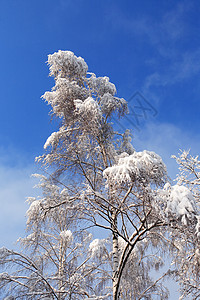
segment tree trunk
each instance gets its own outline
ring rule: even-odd
[[[115,212],[113,212],[113,227],[112,225],[113,233],[113,268],[113,300],[115,300],[119,299],[118,296],[117,286],[118,278],[118,272],[119,258],[118,237],[118,236],[116,232],[115,233],[115,228],[117,228],[117,218]]]
[[[64,272],[63,261],[64,257],[63,256],[63,243],[61,240],[60,244],[59,257],[59,267],[58,274],[59,278],[58,289],[59,290],[58,299],[61,300],[63,299],[63,296],[61,292],[60,292],[62,288],[63,284],[63,270]]]

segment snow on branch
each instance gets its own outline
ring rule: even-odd
[[[56,145],[57,145],[58,141],[59,143],[60,138],[62,138],[66,132],[65,128],[64,127],[64,126],[60,128],[59,131],[55,132],[52,133],[48,138],[44,145],[44,149],[47,149],[47,147],[52,146],[52,147]]]
[[[153,152],[147,150],[140,152],[134,152],[131,156],[126,153],[122,153],[119,157],[117,164],[104,170],[104,176],[110,184],[114,185],[134,182],[139,181],[137,182],[151,183],[160,184],[166,176],[166,168],[160,156]]]
[[[89,97],[83,101],[81,100],[74,100],[74,102],[76,110],[76,114],[78,114],[83,120],[87,122],[86,124],[90,124],[92,121],[93,126],[98,125],[101,120],[102,116],[99,105],[98,104],[92,97]]]
[[[70,244],[73,240],[73,236],[71,230],[65,230],[60,232],[60,237],[64,244]]]
[[[48,63],[50,67],[50,75],[53,76],[57,77],[58,75],[62,77],[68,76],[70,77],[74,77],[78,75],[86,76],[87,71],[88,67],[86,63],[83,58],[79,57],[76,57],[73,52],[69,51],[62,51],[60,50],[51,55],[48,55]]]
[[[97,115],[104,115],[107,119],[111,114],[116,112],[120,116],[122,116],[128,112],[127,103],[123,98],[116,97],[116,88],[114,84],[110,82],[109,78],[106,76],[102,77],[98,77],[93,73],[87,73],[88,67],[83,58],[75,56],[73,52],[69,51],[60,51],[48,56],[48,63],[50,67],[50,76],[55,77],[55,85],[50,92],[46,92],[42,97],[44,99],[52,106],[52,110],[54,114],[61,118],[65,118],[66,122],[71,125],[72,123],[77,121],[78,116],[77,111],[82,112],[86,110],[93,116],[99,106]],[[91,116],[86,115],[90,121]]]
[[[190,192],[188,188],[184,186],[175,185],[171,187],[171,191],[168,203],[167,204],[166,212],[170,212],[177,215],[178,216],[183,216],[192,213],[194,213],[196,209],[195,208],[195,204],[192,193]]]
[[[158,196],[161,200],[162,206],[164,203],[164,212],[166,216],[170,218],[171,217],[178,219],[180,219],[183,224],[187,225],[188,220],[194,217],[197,213],[197,208],[195,203],[194,198],[191,192],[187,187],[180,185],[176,185],[172,186],[168,183],[164,186],[163,190],[158,190]]]
[[[106,245],[105,247],[106,241],[105,239],[95,239],[90,243],[89,248],[90,253],[91,251],[91,257],[100,259],[101,258],[105,255],[106,249]]]

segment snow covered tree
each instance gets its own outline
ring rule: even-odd
[[[115,85],[110,82],[108,77],[97,77],[92,73],[88,73],[88,67],[84,60],[69,51],[59,51],[48,57],[48,63],[50,67],[50,74],[55,80],[55,85],[50,92],[46,92],[43,97],[52,108],[52,114],[60,119],[59,130],[51,134],[44,146],[46,152],[36,160],[42,164],[49,176],[41,178],[44,197],[40,199],[30,199],[30,208],[28,212],[28,229],[32,233],[20,241],[32,252],[27,256],[3,248],[0,252],[2,265],[16,265],[13,274],[2,273],[0,277],[0,288],[11,284],[18,297],[22,299],[26,293],[30,299],[81,299],[167,299],[168,294],[159,279],[152,280],[151,270],[159,268],[162,264],[162,253],[170,245],[175,248],[174,238],[190,227],[192,231],[197,224],[197,211],[195,199],[187,186],[177,184],[172,187],[168,181],[166,168],[160,156],[150,151],[137,152],[132,145],[129,131],[122,133],[116,132],[112,122],[112,117],[121,117],[128,112],[127,103],[124,99],[117,97]],[[96,238],[90,242],[92,230],[96,236],[100,235],[104,239]],[[18,268],[21,263],[23,268]]]
[[[192,296],[192,299],[200,299],[200,216],[199,212],[200,206],[200,161],[198,156],[194,157],[190,155],[189,151],[182,151],[178,157],[172,156],[176,160],[179,165],[179,169],[180,171],[177,177],[177,181],[179,185],[182,185],[182,190],[186,187],[191,191],[193,196],[195,200],[192,207],[185,205],[185,210],[188,212],[193,210],[195,212],[191,220],[191,213],[190,216],[190,222],[187,218],[185,221],[185,226],[183,226],[174,232],[172,236],[175,244],[174,259],[174,263],[177,268],[176,276],[177,274],[177,279],[181,286],[182,290],[182,295],[181,299],[190,295]]]
[[[0,289],[4,295],[12,296],[16,299],[83,299],[94,293],[93,288],[94,282],[98,277],[99,289],[101,286],[101,280],[100,275],[104,271],[104,262],[107,267],[108,253],[102,248],[101,256],[97,264],[94,263],[96,252],[95,245],[91,243],[91,234],[87,234],[84,230],[80,232],[76,233],[78,220],[78,207],[69,196],[65,188],[61,190],[48,179],[44,176],[39,176],[41,182],[39,186],[43,189],[43,197],[37,199],[33,198],[28,199],[30,206],[27,212],[27,229],[29,233],[25,238],[20,238],[19,241],[25,249],[23,253],[9,250],[4,247],[0,249],[0,265],[6,269],[0,276]],[[68,229],[73,227],[73,233]],[[59,206],[59,211],[56,207]]]

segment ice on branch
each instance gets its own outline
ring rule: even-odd
[[[106,243],[105,239],[95,239],[90,243],[89,248],[90,253],[91,251],[91,257],[100,259],[104,254],[106,249],[105,244]]]
[[[130,155],[134,153],[135,151],[135,150],[131,142],[132,140],[132,139],[131,135],[130,130],[127,129],[122,136],[122,140],[120,142],[120,146],[117,152],[119,153],[117,154],[123,154],[121,153],[125,152]]]
[[[0,281],[3,281],[8,280],[9,282],[10,278],[9,274],[4,272],[5,273],[0,273]]]
[[[61,127],[59,131],[57,132],[53,132],[48,138],[45,144],[44,145],[44,149],[47,149],[47,147],[52,146],[52,147],[58,143],[60,139],[65,134],[66,130],[65,131],[64,127]]]
[[[68,244],[72,242],[73,240],[73,236],[71,231],[69,230],[65,230],[61,232],[60,233],[60,237],[63,242],[64,243]]]
[[[115,97],[108,93],[105,93],[101,99],[100,103],[101,105],[102,113],[106,115],[110,115],[112,112],[117,111],[119,116],[123,115],[126,113],[128,113],[127,102],[122,98]]]
[[[190,219],[192,215],[193,215],[197,212],[196,205],[194,199],[194,198],[191,192],[187,187],[181,185],[177,185],[171,186],[168,182],[164,187],[164,189],[158,191],[158,194],[161,199],[162,202],[165,206],[165,213],[168,217],[172,216],[176,218],[181,220],[181,222],[185,225],[187,225],[187,219]]]
[[[55,114],[60,117],[66,116],[70,117],[70,114],[74,113],[75,108],[73,100],[79,99],[83,100],[87,98],[89,94],[89,93],[85,87],[77,84],[75,81],[70,81],[66,78],[57,78],[54,86],[51,92],[45,92],[45,94],[41,97],[50,105],[51,105]]]
[[[108,77],[96,77],[95,73],[87,73],[88,67],[84,60],[80,57],[76,57],[71,51],[58,51],[58,52],[48,56],[48,63],[50,67],[50,76],[55,77],[55,85],[52,90],[45,93],[42,97],[48,104],[52,106],[52,112],[57,116],[65,119],[65,125],[69,128],[74,127],[75,124],[82,127],[84,126],[83,122],[86,118],[89,120],[97,121],[95,128],[98,124],[99,128],[102,128],[98,122],[102,119],[102,115],[107,118],[111,116],[112,113],[117,113],[119,117],[128,112],[127,103],[123,98],[116,97],[116,88],[114,84],[110,82]],[[51,137],[55,140],[58,137],[55,134]]]
[[[110,116],[113,111],[118,112],[119,116],[120,116],[128,112],[127,103],[123,98],[119,98],[115,96],[116,92],[116,88],[114,84],[110,82],[108,77],[96,77],[96,75],[92,73],[91,77],[89,78],[88,79],[88,85],[91,91],[95,96],[99,97],[99,104],[101,108],[102,113],[108,116]]]
[[[69,51],[62,51],[60,50],[51,55],[48,55],[48,63],[50,67],[50,75],[56,77],[58,76],[63,77],[67,76],[76,77],[76,75],[86,76],[88,68],[87,64],[86,63],[83,58],[75,56],[73,52]]]
[[[5,247],[1,247],[3,248],[0,248],[0,260],[3,260],[4,258],[12,253],[12,251],[11,251]]]
[[[170,198],[167,207],[167,211],[169,211],[178,215],[184,215],[195,211],[194,205],[194,201],[193,196],[189,189],[187,187],[183,186],[176,185],[174,186],[173,187],[172,185]]]
[[[29,200],[33,201],[30,205],[30,206],[26,213],[27,215],[27,224],[29,224],[30,223],[32,219],[36,218],[36,220],[38,216],[41,209],[41,201],[39,200],[34,199],[36,198],[30,198],[32,197],[28,198],[28,202],[30,202]]]
[[[105,76],[103,77],[95,77],[97,76],[93,73],[91,73],[91,77],[88,80],[88,84],[90,88],[94,91],[97,91],[98,89],[98,95],[102,96],[106,94],[109,94],[113,96],[116,94],[116,88],[114,84],[109,81],[109,77]]]
[[[104,170],[104,176],[108,181],[109,183],[113,185],[129,183],[137,181],[147,183],[153,183],[158,184],[162,182],[166,175],[166,168],[160,156],[153,152],[147,150],[140,152],[134,152],[131,156],[126,153],[122,153],[119,157],[117,164]]]
[[[80,274],[77,273],[75,274],[71,276],[70,275],[69,282],[69,283],[73,285],[77,285],[77,283],[79,283],[84,280],[83,276]]]
[[[87,121],[91,122],[91,119],[97,122],[97,121],[101,119],[101,112],[99,108],[98,103],[91,97],[89,97],[83,101],[81,100],[75,100],[74,102],[76,109],[77,113],[81,115],[83,119],[84,118],[87,118]]]

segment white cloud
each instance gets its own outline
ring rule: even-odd
[[[195,10],[195,6],[193,2],[183,1],[180,3],[175,3],[162,12],[162,6],[158,7],[159,15],[156,17],[153,15],[144,12],[135,14],[126,14],[116,5],[114,6],[112,11],[107,17],[112,23],[114,30],[124,30],[130,35],[130,39],[135,39],[138,45],[146,50],[146,59],[143,63],[148,65],[150,72],[144,79],[144,82],[140,88],[144,94],[150,98],[154,98],[156,101],[160,99],[158,90],[152,90],[159,87],[171,86],[197,75],[200,70],[200,48],[193,49],[190,43],[195,26],[196,25],[189,22],[189,18],[191,18],[191,12]]]
[[[0,163],[0,246],[14,247],[14,244],[18,238],[18,237],[23,235],[25,227],[26,221],[25,214],[28,207],[25,201],[27,196],[33,196],[39,191],[35,191],[33,188],[36,182],[31,176],[34,171],[34,165],[24,165],[22,157],[21,158],[21,163],[15,154],[10,158],[10,165],[8,159],[8,155],[2,154],[2,150],[1,148]],[[15,164],[12,163],[15,158],[16,160]]]
[[[179,53],[179,57],[172,62],[172,60],[170,64],[163,72],[163,70],[155,72],[146,77],[143,88],[143,92],[144,91],[147,93],[151,87],[156,87],[160,86],[161,87],[174,85],[175,84],[198,74],[200,70],[200,48],[197,50],[180,54]]]
[[[145,42],[148,41],[151,45],[155,46],[161,55],[169,56],[169,52],[165,48],[170,49],[173,44],[187,34],[187,28],[185,22],[185,17],[188,12],[192,6],[191,3],[184,1],[181,3],[175,4],[172,8],[163,14],[161,14],[156,17],[144,13],[139,15],[134,15],[134,13],[130,16],[124,14],[122,10],[121,11],[117,5],[113,5],[112,9],[107,16],[107,19],[112,22],[113,28],[119,30],[119,29],[124,29],[132,35],[138,38],[143,38]]]

